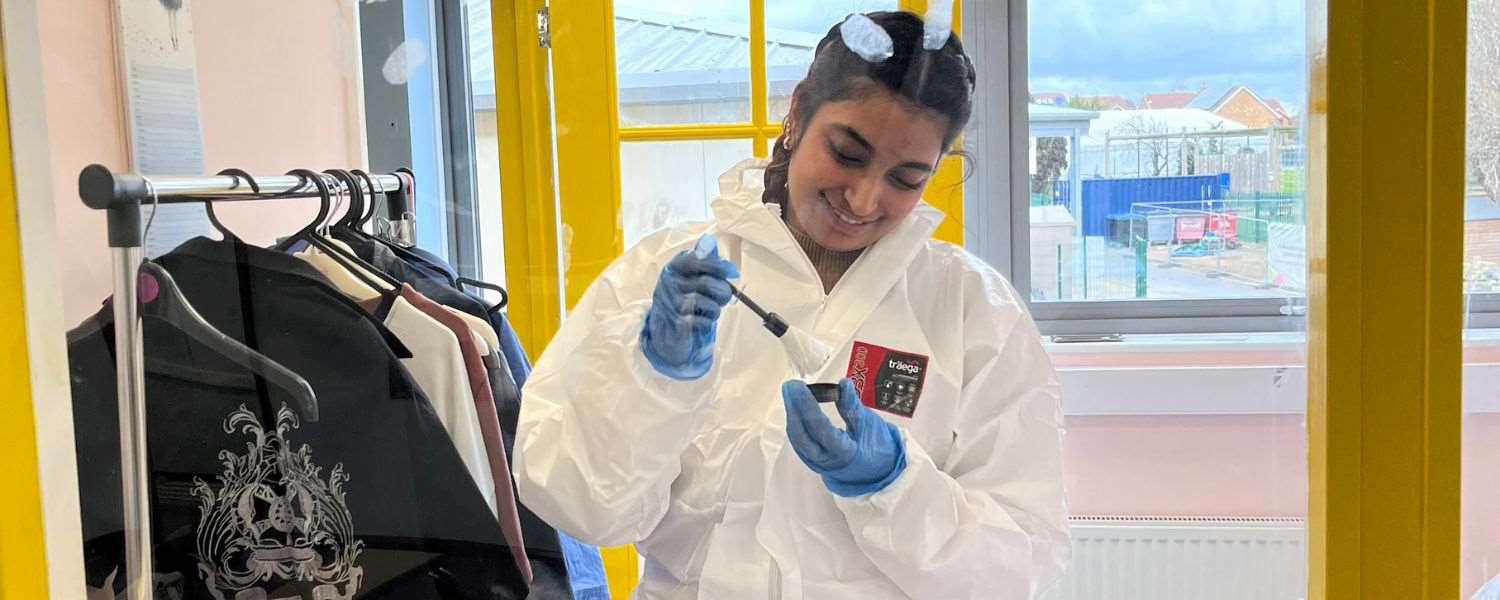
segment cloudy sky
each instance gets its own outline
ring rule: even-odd
[[[1137,100],[1147,91],[1208,88],[1207,94],[1216,96],[1233,84],[1246,84],[1261,95],[1279,98],[1290,112],[1299,113],[1306,97],[1305,68],[1305,0],[1034,0],[1030,5],[1029,47],[1032,91],[1062,91],[1071,95],[1117,94]],[[766,0],[769,26],[821,33],[851,11],[893,8],[894,0]],[[748,21],[747,1],[741,0],[617,0],[617,4],[740,22]]]

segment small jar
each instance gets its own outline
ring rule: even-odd
[[[813,395],[818,403],[834,403],[838,400],[840,393],[840,384],[834,383],[817,383],[808,385]]]

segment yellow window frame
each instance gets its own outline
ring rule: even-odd
[[[1361,598],[1448,599],[1459,597],[1462,286],[1467,14],[1466,1],[1313,0],[1309,5],[1310,105],[1308,113],[1309,391],[1309,599],[1356,600]]]

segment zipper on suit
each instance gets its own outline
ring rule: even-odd
[[[864,257],[863,252],[831,289],[825,292],[821,292],[822,288],[821,278],[815,266],[802,247],[797,241],[784,217],[770,210],[767,204],[762,206],[767,206],[766,210],[773,213],[772,217],[776,220],[785,234],[791,241],[793,247],[801,259],[804,265],[815,281],[821,294],[818,308],[815,314],[814,325],[820,320],[826,310],[829,301],[834,292],[838,291],[848,278],[847,276]]]

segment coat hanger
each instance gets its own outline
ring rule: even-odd
[[[501,286],[465,277],[457,277],[457,283],[477,288],[498,292],[501,296],[500,302],[493,306],[488,308],[487,312],[492,315],[508,305],[508,292]]]
[[[331,242],[315,228],[306,238],[308,242],[330,256],[372,289],[385,292],[400,289],[402,283],[377,267],[354,255],[342,247]],[[300,169],[293,172],[311,178],[318,189],[321,196],[325,198],[325,207],[330,203],[327,199],[333,194],[321,175],[310,170]],[[333,178],[341,180],[347,188],[354,189],[358,186],[349,185],[354,179],[350,175],[347,182],[337,173],[332,173]],[[371,279],[373,277],[382,283],[378,284]]]
[[[375,215],[379,204],[377,200],[373,178],[363,170],[355,169],[353,173],[365,179],[368,184],[369,192],[369,196],[365,211],[354,223],[354,228],[359,229],[368,223]]]
[[[349,187],[349,196],[350,206],[344,215],[334,223],[334,227],[341,229],[353,229],[356,222],[365,213],[366,200],[369,195],[362,191],[353,172],[340,169],[331,169],[324,172],[340,177]],[[373,182],[365,176],[366,184],[373,189]]]
[[[230,241],[240,239],[225,226],[218,218],[214,210],[213,199],[205,199],[203,203],[207,217],[213,227],[222,234],[225,240]],[[260,195],[260,188],[252,176],[243,170],[236,168],[230,168],[219,171],[217,175],[226,175],[234,178],[236,189],[239,185],[239,180],[243,178],[255,194]]]
[[[286,174],[298,176],[301,181],[295,189],[300,190],[310,181],[317,190],[320,201],[320,211],[313,221],[276,245],[275,249],[282,252],[287,252],[298,242],[304,242],[328,255],[364,284],[373,290],[382,291],[386,288],[367,277],[363,270],[350,267],[342,254],[330,244],[326,243],[317,235],[317,231],[330,213],[331,203],[331,193],[326,183],[318,173],[305,169],[296,169]]]
[[[141,316],[166,323],[234,363],[247,369],[261,380],[287,392],[304,420],[314,422],[318,420],[319,412],[316,397],[310,384],[298,374],[222,332],[200,315],[182,293],[172,276],[160,265],[147,260],[140,265],[138,296]],[[146,185],[153,198],[153,210],[147,222],[143,236],[149,233],[158,205],[155,190],[147,179]]]
[[[329,212],[331,199],[324,184],[316,173],[305,169],[296,169],[286,174],[298,176],[300,181],[298,186],[292,189],[299,192],[311,181],[320,189],[320,208],[316,217],[307,225],[292,234],[273,247],[273,249],[282,252],[287,252],[297,241],[309,241],[308,237],[326,218]]]
[[[390,247],[394,252],[410,260],[421,262],[429,266],[431,270],[442,275],[452,287],[467,285],[476,288],[494,291],[502,295],[499,303],[487,309],[488,314],[493,314],[508,305],[508,292],[501,286],[466,277],[452,277],[448,275],[448,269],[444,266],[435,264],[422,255],[413,252],[409,249],[389,241],[377,238],[380,242]],[[403,168],[396,171],[407,177],[412,177],[414,190],[414,177],[411,171]],[[361,171],[354,172],[368,178],[367,174]],[[373,185],[369,185],[373,197]]]

